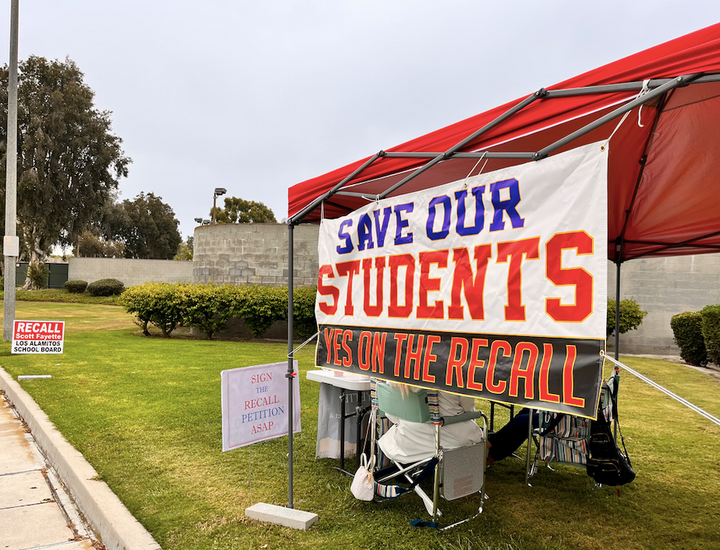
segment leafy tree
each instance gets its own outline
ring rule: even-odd
[[[82,234],[78,240],[78,246],[75,251],[75,255],[79,257],[114,258],[120,258],[124,257],[125,245],[121,242],[110,240],[105,240],[99,237],[87,229]]]
[[[264,203],[255,201],[249,201],[234,197],[229,197],[224,199],[225,206],[224,209],[217,208],[216,219],[217,223],[276,223],[276,219],[274,213]],[[212,216],[212,208],[209,216]]]
[[[121,203],[116,204],[106,213],[104,235],[106,239],[118,241],[124,244],[124,258],[159,259],[173,259],[182,240],[178,227],[179,223],[171,207],[162,201],[162,198],[151,193],[146,194],[142,192],[131,201],[126,199]]]
[[[193,250],[194,236],[188,236],[185,243],[180,243],[176,254],[173,260],[189,261],[193,260]]]
[[[117,187],[121,177],[127,176],[127,167],[131,161],[122,151],[120,138],[112,134],[110,112],[98,110],[93,104],[94,92],[84,82],[82,73],[74,62],[68,58],[63,62],[32,56],[19,64],[18,87],[18,183],[17,206],[18,233],[22,248],[22,257],[28,257],[33,261],[44,258],[55,244],[67,245],[76,243],[78,238],[89,225],[100,218],[103,205]],[[6,159],[7,138],[8,70],[6,65],[0,71],[0,153]],[[0,170],[0,203],[5,203],[5,170]],[[4,225],[4,209],[0,209],[0,222]]]

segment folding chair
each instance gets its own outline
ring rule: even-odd
[[[372,380],[371,387],[373,413],[379,416],[388,415],[409,422],[428,423],[433,426],[435,443],[421,459],[409,464],[403,464],[391,459],[392,466],[384,471],[378,471],[376,477],[376,495],[382,498],[395,498],[405,493],[414,492],[421,498],[427,511],[433,517],[431,522],[414,521],[413,525],[438,527],[438,517],[442,515],[438,507],[439,496],[451,501],[474,493],[480,493],[480,507],[474,516],[443,528],[448,529],[478,516],[483,510],[485,497],[484,484],[484,474],[486,462],[487,416],[480,411],[473,411],[450,417],[440,417],[437,391],[425,390],[403,396],[399,389],[381,381]],[[441,426],[474,420],[482,417],[482,441],[477,444],[451,449],[443,449],[441,439]],[[430,473],[434,473],[433,498],[428,496],[418,483]],[[409,483],[409,488],[398,485],[398,480]],[[374,438],[370,440],[375,444]]]
[[[539,428],[533,428],[531,423],[528,428],[528,442],[526,472],[526,484],[530,486],[529,480],[537,471],[538,465],[541,460],[545,462],[548,469],[553,470],[549,463],[564,464],[586,468],[589,450],[592,420],[567,414],[544,411],[540,411]],[[615,369],[612,375],[602,386],[598,414],[603,414],[609,423],[612,423],[616,435],[617,431],[617,395],[619,387],[619,369]],[[534,460],[531,460],[531,446],[534,441],[536,448]]]

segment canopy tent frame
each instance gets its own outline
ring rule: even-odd
[[[633,185],[627,184],[628,191],[632,186],[632,193],[620,226],[620,232],[608,242],[608,258],[616,264],[615,360],[619,357],[620,338],[619,319],[621,264],[626,260],[670,252],[674,249],[720,251],[720,244],[704,241],[720,235],[720,231],[709,231],[678,242],[658,240],[626,239],[626,232],[645,170],[646,162],[663,109],[676,89],[690,86],[720,82],[719,64],[702,59],[696,71],[678,71],[674,77],[671,68],[663,74],[655,67],[651,70],[645,65],[642,69],[664,77],[638,81],[639,70],[630,81],[549,90],[542,88],[514,104],[475,131],[464,126],[453,133],[466,132],[466,136],[442,152],[381,150],[354,168],[348,166],[349,174],[342,177],[339,170],[328,179],[342,178],[319,196],[308,196],[306,204],[297,204],[297,211],[288,217],[288,357],[289,392],[292,396],[293,372],[293,326],[292,322],[294,278],[293,265],[293,227],[300,224],[310,215],[321,209],[321,219],[325,216],[324,207],[329,206],[336,210],[333,217],[342,212],[350,213],[357,208],[340,200],[334,202],[331,197],[359,199],[373,201],[385,198],[440,163],[458,159],[540,160],[620,117],[625,116],[634,109],[654,101],[663,107],[657,108],[652,124],[652,130],[641,145],[640,168]],[[608,98],[608,102],[588,103],[576,111],[552,112],[550,119],[533,120],[534,127],[523,134],[518,133],[526,124],[509,132],[511,137],[491,140],[475,150],[461,151],[484,134],[499,126],[539,100],[548,101],[555,99],[608,94],[627,94],[638,91],[635,97]],[[602,115],[535,151],[493,151],[489,150],[504,144],[543,132],[556,126],[607,110]],[[384,171],[374,170],[367,174],[381,159],[427,159],[426,164],[401,166]],[[387,188],[379,192],[363,192],[353,188],[358,185],[376,182],[390,175],[400,177],[400,181],[388,182]],[[293,508],[292,458],[292,428],[289,428],[289,502]],[[625,244],[648,244],[659,248],[626,255]],[[699,44],[706,46],[714,36],[717,25],[698,32],[696,36],[705,41]],[[681,38],[671,45],[681,44],[678,51],[695,47],[694,43],[680,43]],[[657,47],[657,52],[668,56],[668,43]],[[674,67],[675,58],[668,60],[668,67]],[[290,407],[289,426],[292,426],[292,407]],[[438,136],[438,141],[448,141],[446,136]],[[602,82],[605,75],[599,75],[596,81]],[[323,186],[330,184],[329,180],[323,180]]]

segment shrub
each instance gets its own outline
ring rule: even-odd
[[[28,266],[27,273],[27,277],[30,281],[33,289],[39,289],[46,288],[49,274],[49,268],[45,263],[35,262],[31,262]]]
[[[225,328],[228,320],[232,316],[235,302],[239,292],[237,287],[229,285],[222,286],[208,285],[183,285],[178,288],[180,306],[182,310],[183,325],[192,326],[206,333],[208,339],[212,338],[213,334]]]
[[[130,287],[121,296],[120,301],[128,313],[135,314],[137,323],[141,328],[145,336],[152,336],[148,330],[148,324],[150,323],[159,328],[165,337],[169,337],[172,332],[182,320],[183,316],[179,288],[190,285],[184,285],[164,283],[147,283],[143,285]]]
[[[64,283],[64,289],[70,293],[79,294],[84,293],[88,286],[88,284],[86,281],[76,280],[69,280]]]
[[[102,279],[90,283],[87,287],[87,292],[93,296],[109,296],[122,294],[124,289],[124,285],[121,281],[114,279]]]
[[[699,366],[705,366],[708,361],[708,356],[702,331],[702,317],[701,312],[685,312],[673,316],[670,323],[673,331],[675,342],[680,349],[681,358],[686,362],[692,365]]]
[[[299,287],[294,289],[293,296],[293,325],[295,335],[300,339],[305,340],[317,332],[317,323],[315,315],[315,306],[317,287]]]
[[[274,322],[287,318],[287,307],[288,291],[286,287],[243,286],[238,288],[237,295],[233,308],[233,315],[242,319],[253,336],[258,339]]]
[[[639,327],[648,312],[641,310],[635,299],[629,298],[620,301],[620,321],[619,325],[620,333],[623,334]],[[616,300],[608,298],[607,313],[606,336],[609,337],[613,335],[615,330],[615,320]]]
[[[701,321],[702,332],[708,357],[708,359],[717,365],[720,365],[720,305],[708,305],[701,312]]]

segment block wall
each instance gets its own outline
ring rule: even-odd
[[[194,231],[193,281],[199,283],[236,284],[240,285],[251,284],[271,286],[288,286],[288,226],[283,224],[218,224],[198,227]],[[294,228],[294,286],[311,286],[317,284],[318,262],[317,249],[319,225],[301,225]]]
[[[620,353],[653,354],[679,354],[679,350],[674,343],[670,320],[673,315],[687,311],[698,311],[707,305],[720,304],[720,254],[707,254],[703,255],[631,260],[621,265],[621,299],[633,297],[648,314],[639,329],[620,335]],[[608,262],[608,297],[615,298],[616,265]],[[615,345],[612,337],[608,344]]]
[[[161,260],[129,259],[96,258],[70,257],[69,261],[68,280],[82,280],[90,283],[99,279],[112,278],[122,281],[126,287],[142,284],[146,282],[193,282],[193,262],[187,261]]]

